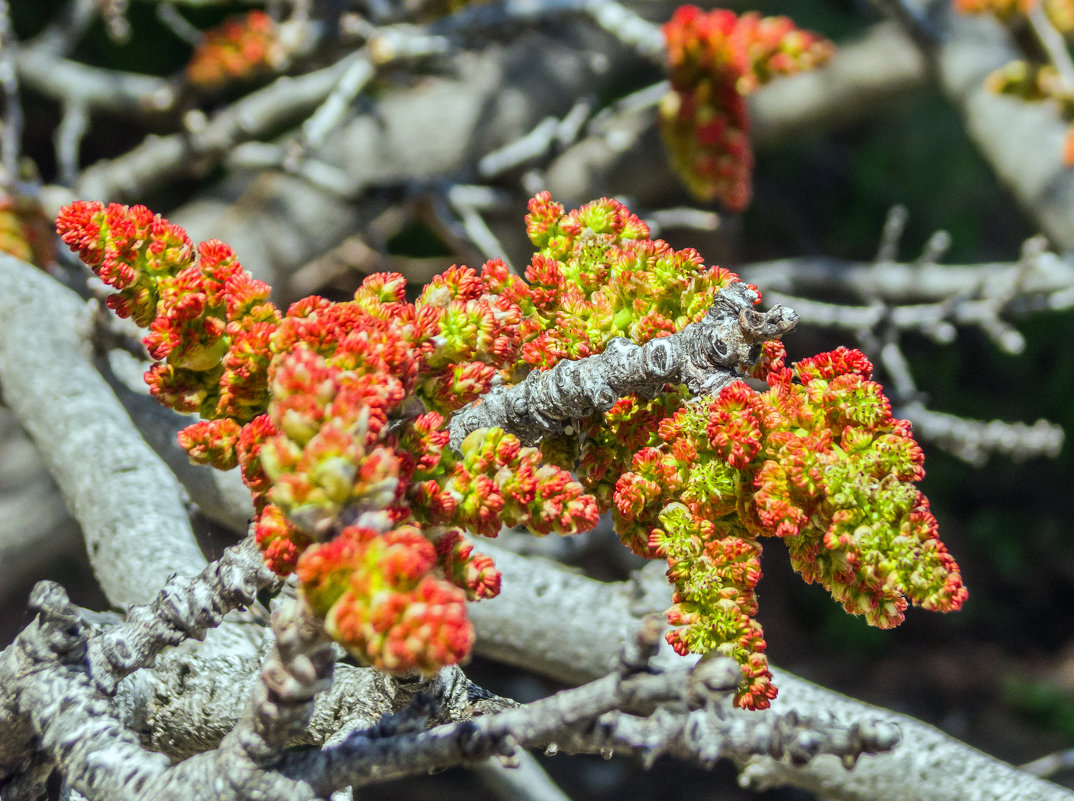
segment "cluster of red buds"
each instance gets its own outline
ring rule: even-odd
[[[531,199],[526,220],[528,236],[538,249],[525,272],[526,282],[505,273],[495,289],[519,304],[523,313],[521,359],[528,365],[545,370],[563,359],[578,359],[602,352],[610,339],[623,336],[638,344],[678,331],[703,317],[718,291],[738,278],[726,269],[705,266],[702,258],[694,249],[675,250],[662,240],[651,240],[648,226],[619,202],[605,198],[567,212],[544,191]]]
[[[762,17],[756,13],[737,14],[721,9],[705,12],[694,5],[680,6],[663,29],[667,44],[671,89],[660,105],[660,127],[673,169],[693,196],[705,202],[718,198],[730,211],[743,211],[750,201],[753,155],[749,137],[749,121],[745,97],[774,78],[811,69],[827,61],[835,49],[831,43],[813,33],[797,29],[788,17]]]
[[[0,192],[0,251],[45,269],[52,263],[54,255],[53,237],[50,220],[39,200],[30,196],[19,194],[11,194]]]
[[[282,44],[278,25],[266,12],[255,10],[246,14],[227,19],[217,27],[205,31],[186,68],[186,75],[191,84],[202,88],[213,89],[275,70],[285,59],[285,49]]]
[[[781,536],[803,578],[823,584],[846,609],[883,628],[898,624],[909,601],[941,612],[958,608],[966,596],[957,567],[939,540],[927,502],[912,484],[922,476],[922,456],[905,421],[895,420],[863,354],[842,349],[785,367],[781,344],[767,342],[753,371],[771,387],[761,394],[740,380],[711,395],[691,398],[686,387],[668,384],[650,400],[630,395],[530,447],[499,427],[476,428],[453,449],[448,425],[453,414],[500,383],[515,384],[534,371],[602,352],[616,336],[642,344],[699,322],[738,276],[652,238],[647,226],[620,203],[605,198],[569,212],[543,192],[531,200],[525,224],[537,251],[521,279],[495,259],[478,271],[454,266],[432,280],[414,302],[407,302],[403,277],[384,273],[367,278],[347,303],[307,297],[281,313],[268,299],[268,287],[247,274],[228,247],[214,240],[194,247],[183,230],[143,208],[78,202],[61,211],[57,230],[115,293],[108,306],[150,330],[144,341],[156,363],[145,374],[153,394],[168,406],[203,417],[179,435],[191,459],[225,470],[237,465],[256,502],[255,534],[269,565],[280,574],[297,573],[303,596],[331,633],[360,660],[390,671],[431,670],[465,659],[474,640],[464,602],[496,596],[501,580],[492,560],[476,551],[466,535],[495,536],[504,525],[526,525],[536,534],[586,531],[610,508],[622,541],[640,555],[666,559],[675,594],[668,640],[680,653],[727,653],[744,667],[737,704],[762,709],[774,697],[754,590],[761,576],[759,536]]]
[[[1071,123],[1063,145],[1062,158],[1065,167],[1074,166],[1074,86],[1056,65],[1046,59],[1047,48],[1032,45],[1026,51],[1027,59],[1011,61],[988,76],[984,85],[992,92],[1015,97],[1026,102],[1045,102],[1051,104],[1062,120]],[[1040,35],[1039,29],[1027,23],[1027,17],[1038,9],[1038,0],[954,0],[956,10],[968,14],[991,14],[1013,32],[1017,41],[1025,41]],[[1045,0],[1041,6],[1043,14],[1039,20],[1040,24],[1052,26],[1067,39],[1074,37],[1074,2],[1070,0]]]
[[[861,352],[841,349],[806,359],[786,369],[781,342],[769,342],[756,371],[771,387],[761,394],[739,380],[714,396],[683,402],[675,412],[661,420],[651,446],[639,450],[614,490],[616,525],[625,543],[642,555],[666,557],[676,592],[670,618],[676,627],[668,639],[679,653],[719,651],[740,661],[748,677],[737,703],[748,708],[764,708],[774,695],[760,627],[752,618],[756,607],[754,588],[760,575],[760,536],[774,536],[785,540],[793,566],[807,582],[820,582],[850,614],[863,615],[870,624],[886,629],[900,624],[908,602],[936,611],[958,610],[966,596],[958,567],[938,538],[936,523],[925,497],[912,485],[923,477],[923,456],[907,421],[895,419],[879,385],[869,379],[873,368]]]
[[[393,273],[370,276],[347,303],[308,296],[282,313],[268,300],[269,287],[249,275],[224,243],[208,241],[195,248],[183,230],[142,207],[76,202],[61,211],[57,224],[61,236],[115,293],[106,302],[116,313],[150,329],[143,342],[156,362],[145,374],[152,393],[167,406],[204,418],[180,432],[179,441],[193,460],[226,470],[238,465],[256,503],[255,534],[269,565],[282,575],[297,571],[307,595],[330,629],[361,660],[393,670],[430,670],[465,659],[473,639],[463,602],[497,595],[500,576],[489,558],[475,551],[462,532],[494,537],[503,525],[529,525],[535,533],[574,533],[597,524],[596,503],[564,469],[540,463],[540,453],[499,430],[474,432],[457,455],[448,449],[447,414],[480,395],[513,367],[521,346],[521,311],[516,303],[489,290],[508,276],[502,262],[490,263],[482,273],[457,266],[434,278],[414,304],[405,300],[405,279]]]

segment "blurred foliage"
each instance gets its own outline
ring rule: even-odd
[[[779,257],[791,254],[819,254],[852,259],[870,259],[875,255],[883,223],[890,208],[900,203],[910,210],[901,256],[914,259],[928,238],[940,228],[951,233],[952,247],[944,260],[951,262],[1016,258],[1022,241],[1035,233],[1018,212],[968,138],[955,111],[937,91],[920,91],[884,108],[857,125],[827,134],[808,137],[760,150],[755,178],[756,202],[746,213],[744,243],[748,260]]]
[[[1011,678],[1007,681],[1004,690],[1004,700],[1027,718],[1031,722],[1044,729],[1061,735],[1074,742],[1074,698],[1068,688],[1063,688],[1047,680],[1028,680]]]

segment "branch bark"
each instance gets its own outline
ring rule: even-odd
[[[922,801],[959,801],[970,798],[986,801],[1072,801],[1074,793],[1034,777],[977,750],[918,720],[851,699],[774,668],[774,682],[781,690],[771,709],[774,713],[823,718],[828,713],[844,725],[870,718],[895,726],[902,732],[902,743],[890,754],[865,757],[848,772],[837,759],[821,756],[801,768],[762,756],[740,761],[742,780],[755,788],[788,785],[804,788],[836,801],[901,801],[910,797]],[[660,570],[642,571],[648,577],[631,583],[611,585],[586,578],[543,560],[519,557],[489,541],[479,547],[494,558],[503,576],[503,591],[495,600],[470,605],[470,613],[478,632],[477,653],[566,681],[585,681],[608,671],[610,655],[640,627],[643,616],[670,606],[670,592]],[[667,647],[656,657],[657,664],[665,665],[683,661]],[[767,714],[736,711],[729,714],[750,716]]]
[[[207,564],[194,539],[179,486],[172,473],[138,435],[118,400],[94,367],[90,347],[93,314],[87,304],[37,268],[0,253],[0,319],[4,319],[4,333],[0,340],[0,379],[4,400],[36,443],[71,510],[82,527],[90,560],[106,596],[117,607],[150,601],[173,573],[193,576]]]
[[[778,305],[764,314],[753,310],[759,294],[742,281],[719,291],[704,318],[669,336],[658,338],[639,346],[622,337],[612,338],[602,353],[578,360],[563,360],[547,371],[532,370],[518,385],[494,387],[480,399],[454,413],[450,422],[451,446],[458,451],[467,434],[482,427],[498,427],[517,436],[526,445],[534,445],[547,435],[562,431],[570,420],[609,410],[623,395],[634,394],[651,399],[666,383],[685,384],[694,395],[713,394],[740,377],[758,358],[762,342],[780,337],[795,327],[799,316],[792,310]]]

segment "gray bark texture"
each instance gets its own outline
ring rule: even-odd
[[[133,428],[126,413],[92,362],[91,338],[93,313],[91,307],[36,268],[0,254],[0,278],[6,290],[0,294],[0,317],[6,321],[0,344],[0,380],[5,404],[11,409],[38,446],[71,511],[82,526],[88,554],[108,600],[118,607],[149,601],[173,574],[195,575],[206,563],[194,540],[183,498],[170,471]]]
[[[837,758],[822,755],[804,766],[760,756],[735,757],[742,769],[740,782],[756,789],[787,785],[810,789],[823,798],[844,801],[877,801],[881,799],[921,799],[925,801],[957,801],[961,799],[1037,801],[1073,799],[1074,793],[1023,772],[969,746],[918,720],[862,703],[774,668],[774,683],[780,688],[770,712],[845,723],[855,722],[894,727],[902,734],[900,744],[887,754],[863,757],[848,772]],[[503,574],[503,593],[491,603],[472,605],[471,613],[479,632],[477,650],[480,654],[569,681],[584,681],[606,672],[616,644],[629,640],[647,614],[667,606],[670,594],[660,569],[645,568],[634,582],[609,586],[536,559],[519,557],[489,542],[481,547],[494,558]],[[664,665],[684,661],[669,648],[663,648],[654,663]],[[769,713],[729,711],[730,719],[762,717]]]
[[[547,371],[532,371],[518,385],[495,387],[475,402],[455,413],[451,422],[451,446],[458,449],[467,434],[482,427],[498,427],[517,436],[526,446],[538,443],[544,436],[561,432],[570,420],[608,411],[620,398],[632,394],[652,399],[666,383],[686,385],[693,395],[713,394],[740,377],[757,359],[764,341],[779,338],[797,325],[798,315],[792,310],[779,305],[764,314],[753,309],[759,294],[743,282],[737,282],[720,291],[702,321],[684,327],[680,332],[653,340],[639,346],[621,337],[613,338],[601,353],[578,361],[563,360]]]

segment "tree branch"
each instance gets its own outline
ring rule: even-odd
[[[897,727],[902,732],[902,743],[890,754],[864,758],[848,773],[838,760],[821,756],[801,768],[765,757],[753,757],[743,763],[743,780],[758,788],[782,785],[801,787],[838,801],[902,801],[907,798],[935,801],[970,798],[988,801],[1072,801],[1074,793],[1026,774],[972,748],[915,719],[865,704],[772,668],[780,694],[773,703],[772,713],[822,719],[829,713],[844,727],[871,718]],[[470,605],[470,615],[478,631],[477,653],[565,681],[578,682],[606,673],[610,655],[640,627],[642,616],[670,605],[670,590],[659,569],[633,582],[612,585],[588,579],[540,559],[519,557],[491,542],[481,542],[482,550],[494,558],[503,576],[503,591],[495,600]],[[680,663],[683,659],[667,648],[655,660],[660,665]],[[733,716],[763,716],[769,712],[732,711]]]
[[[115,606],[149,602],[173,574],[194,575],[207,564],[194,539],[179,486],[172,473],[138,435],[118,400],[93,366],[90,350],[91,308],[70,291],[33,266],[0,253],[0,316],[4,321],[4,335],[0,339],[0,378],[4,399],[34,441],[84,533],[90,560],[107,597]]]
[[[955,297],[974,296],[983,292],[1010,297],[1004,310],[1013,314],[1024,315],[1046,310],[1058,311],[1074,306],[1074,263],[1053,253],[1044,252],[1025,260],[955,265],[929,263],[857,262],[831,257],[800,257],[741,265],[735,269],[742,278],[763,287],[766,292],[829,296],[833,293],[848,294],[867,302],[879,301],[894,304],[921,302],[941,303]]]
[[[177,88],[171,81],[157,77],[105,69],[61,58],[49,44],[31,42],[20,48],[15,61],[20,80],[28,87],[52,99],[63,102],[75,102],[87,108],[140,117],[152,114],[159,115],[173,112],[178,96]]]
[[[494,387],[480,399],[454,413],[450,425],[452,447],[458,450],[467,434],[482,427],[499,427],[517,436],[525,445],[533,445],[546,435],[563,431],[570,420],[609,410],[621,397],[632,393],[651,399],[666,383],[685,384],[694,395],[714,394],[737,378],[757,360],[762,342],[780,337],[795,327],[798,317],[794,311],[779,305],[764,314],[752,309],[759,295],[742,281],[720,290],[705,317],[676,333],[649,341],[641,347],[621,337],[612,338],[602,353],[578,360],[563,360],[547,371],[532,370],[518,385]]]
[[[253,603],[259,590],[275,585],[280,579],[264,565],[260,552],[252,538],[248,537],[241,543],[228,549],[192,580],[175,576],[167,582],[151,604],[133,606],[128,610],[125,622],[112,628],[91,642],[88,656],[91,674],[103,692],[112,693],[118,681],[140,668],[152,665],[156,655],[166,647],[178,645],[189,638],[202,639],[208,629],[219,625],[226,614],[236,608]]]
[[[1048,104],[1029,103],[993,93],[984,86],[984,80],[989,73],[1018,57],[998,23],[986,15],[972,16],[957,13],[951,4],[945,4],[933,19],[937,28],[936,35],[922,45],[926,56],[934,64],[943,90],[963,115],[967,131],[1001,181],[1011,192],[1027,215],[1062,249],[1074,248],[1074,173],[1062,164],[1063,143],[1070,124],[1062,122]],[[924,5],[920,0],[903,0],[909,9],[919,14]]]

